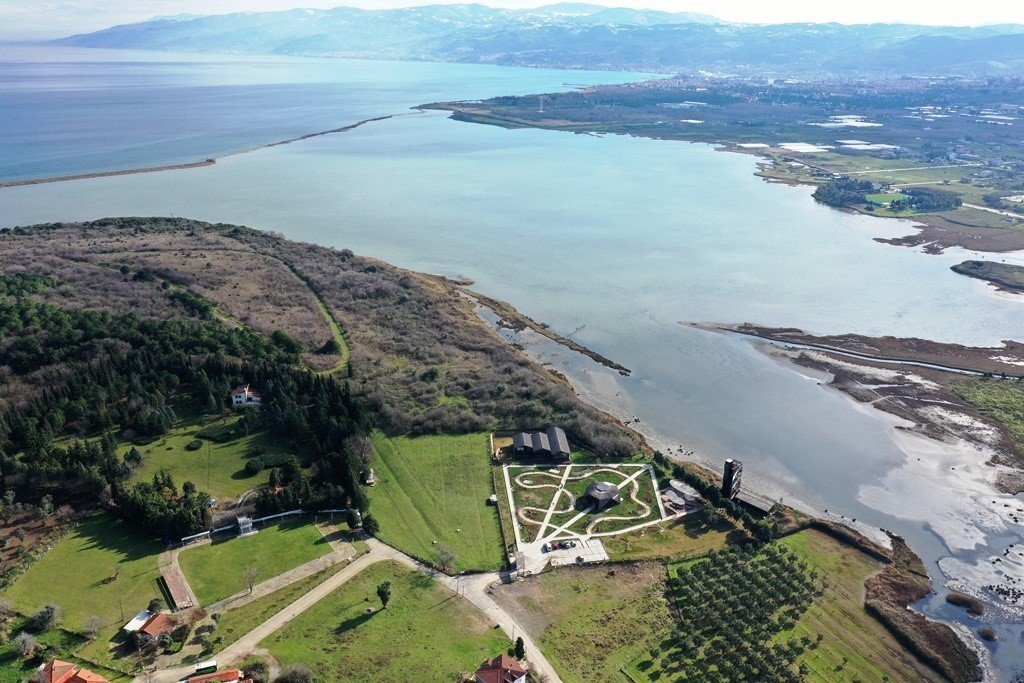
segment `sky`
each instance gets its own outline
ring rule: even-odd
[[[825,2],[817,0],[625,0],[618,2],[607,0],[597,3],[674,11],[687,11],[707,13],[728,21],[762,23],[776,23],[794,21],[857,23],[900,22],[927,24],[971,25],[997,23],[1024,23],[1024,3],[1019,0],[979,0],[973,3],[947,2],[932,0],[849,0],[845,2]],[[56,37],[95,30],[117,24],[144,20],[152,17],[185,13],[216,14],[243,11],[266,11],[291,9],[297,6],[326,8],[344,4],[371,9],[399,7],[415,4],[441,4],[447,0],[255,0],[136,0],[132,1],[90,0],[0,0],[0,39]],[[523,8],[546,4],[543,0],[495,0],[483,2],[494,6]]]

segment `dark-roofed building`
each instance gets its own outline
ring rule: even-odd
[[[585,491],[584,496],[584,502],[594,505],[596,510],[602,510],[611,505],[618,504],[621,500],[619,489],[617,485],[607,482],[596,482],[589,485]]]
[[[501,654],[497,657],[484,661],[475,673],[475,683],[526,683],[526,672],[519,662],[505,654]]]
[[[567,458],[570,452],[567,436],[561,428],[551,427],[544,431],[526,432],[520,432],[513,435],[513,451],[518,454],[530,454],[535,456],[554,457],[562,459]]]

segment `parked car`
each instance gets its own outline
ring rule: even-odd
[[[571,540],[563,542],[563,546],[566,548],[573,548],[577,547],[577,542],[572,540]]]
[[[542,552],[546,553],[550,551],[551,550],[551,546],[549,543],[545,542],[542,546]]]

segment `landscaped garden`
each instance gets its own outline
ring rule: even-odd
[[[450,551],[454,556],[453,570],[496,570],[505,564],[500,526],[496,507],[488,504],[488,497],[494,494],[487,433],[452,436],[388,437],[376,432],[372,438],[376,454],[373,463],[378,484],[368,489],[372,514],[379,524],[381,540],[419,559],[436,564],[439,550]]]
[[[557,529],[571,522],[565,531],[578,534],[616,532],[661,518],[658,495],[647,466],[638,464],[614,466],[572,464],[563,489],[559,490],[566,467],[542,468],[511,466],[508,470],[516,509],[515,513],[524,541],[531,541],[541,536],[545,537]],[[620,487],[620,501],[600,511],[592,509],[586,514],[580,515],[588,510],[585,493],[590,484],[608,482]],[[541,529],[546,516],[549,524]]]
[[[211,604],[247,589],[246,570],[255,569],[255,583],[262,582],[331,552],[331,547],[312,523],[304,520],[260,528],[257,534],[245,537],[233,537],[185,549],[179,554],[179,563],[194,592],[202,605]]]
[[[301,664],[312,669],[316,681],[375,681],[381,683],[404,683],[408,681],[455,681],[461,673],[473,671],[485,659],[506,651],[511,645],[506,635],[473,606],[430,578],[392,561],[385,561],[369,566],[260,645],[273,654],[282,665]],[[376,589],[385,581],[390,583],[390,600],[383,610]]]

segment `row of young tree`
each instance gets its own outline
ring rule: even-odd
[[[0,278],[0,365],[11,368],[6,382],[23,386],[22,399],[11,403],[0,413],[0,473],[5,488],[17,488],[19,500],[36,500],[48,494],[77,507],[106,503],[129,520],[162,535],[181,536],[209,527],[208,497],[188,481],[179,486],[162,472],[152,482],[128,483],[138,457],[119,458],[120,443],[155,439],[173,426],[179,411],[198,409],[213,413],[226,409],[230,387],[249,382],[263,394],[262,407],[243,418],[247,429],[267,429],[313,454],[308,472],[297,468],[280,493],[281,499],[266,497],[259,504],[265,510],[287,507],[368,507],[358,479],[361,461],[352,441],[369,428],[368,417],[351,397],[347,383],[314,374],[300,363],[299,350],[280,335],[273,339],[208,318],[157,320],[56,306],[31,297],[55,282],[34,276],[7,275]]]
[[[662,649],[653,651],[651,656],[661,659],[660,671],[675,680],[706,680],[792,683],[803,680],[808,671],[797,663],[803,653],[817,646],[821,639],[781,635],[792,630],[820,591],[817,573],[790,550],[776,543],[729,547],[715,552],[695,563],[678,566],[669,586],[679,618],[679,628]],[[714,679],[708,679],[709,672],[717,672]]]

